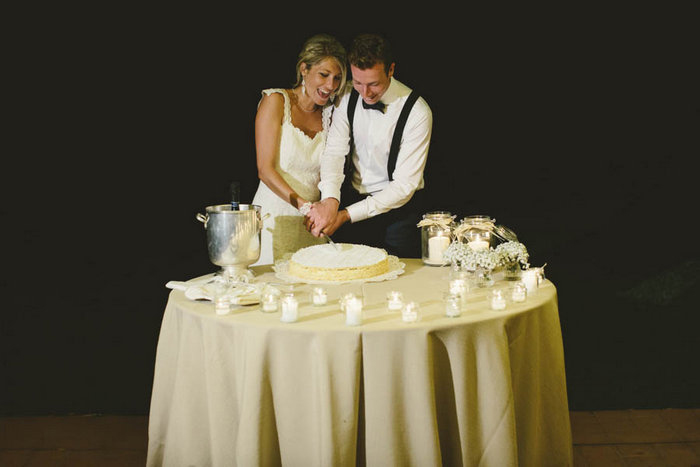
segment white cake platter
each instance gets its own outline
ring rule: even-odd
[[[398,257],[392,255],[388,255],[389,270],[383,274],[367,278],[350,280],[335,281],[331,280],[313,280],[298,277],[288,274],[288,259],[277,261],[273,267],[277,278],[287,282],[300,282],[310,284],[336,284],[349,283],[380,282],[396,279],[400,275],[404,273],[405,263],[401,262]]]

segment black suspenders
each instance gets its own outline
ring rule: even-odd
[[[392,139],[387,166],[389,180],[392,181],[404,128],[408,117],[412,108],[419,96],[416,92],[412,91],[405,103],[398,118]],[[346,157],[345,172],[346,177],[345,180],[349,183],[350,177],[352,173],[352,155],[354,147],[354,135],[353,124],[355,109],[359,98],[359,94],[354,88],[350,96],[347,109],[347,113],[350,130],[350,151]]]

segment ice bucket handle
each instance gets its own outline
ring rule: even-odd
[[[204,228],[206,229],[209,218],[208,214],[204,215],[200,213],[197,213],[196,215],[196,219],[204,224]]]
[[[269,217],[270,217],[270,213],[268,212],[261,216],[258,216],[258,231],[261,231],[263,227],[263,221]]]

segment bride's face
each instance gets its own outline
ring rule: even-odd
[[[302,73],[305,81],[306,94],[311,97],[315,104],[322,106],[327,103],[332,93],[336,92],[341,82],[342,74],[341,69],[337,62],[334,58],[327,58],[309,68],[304,68]]]

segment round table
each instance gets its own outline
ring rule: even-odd
[[[148,465],[185,466],[283,465],[287,466],[398,465],[537,465],[572,465],[572,450],[562,342],[555,285],[547,281],[523,303],[509,302],[505,311],[490,310],[489,289],[470,291],[465,311],[459,318],[446,317],[442,295],[448,288],[448,268],[424,266],[419,259],[402,259],[406,272],[393,281],[327,285],[329,302],[318,307],[312,304],[309,284],[300,292],[298,322],[282,323],[279,312],[263,314],[260,305],[233,307],[228,315],[216,315],[213,303],[188,300],[182,291],[172,290],[165,308],[157,351],[149,421]],[[401,291],[405,299],[419,303],[421,316],[418,323],[403,323],[400,312],[387,311],[386,293],[392,290]],[[348,292],[363,295],[364,315],[361,326],[347,326],[337,298]],[[254,281],[278,281],[270,267],[256,267]]]

